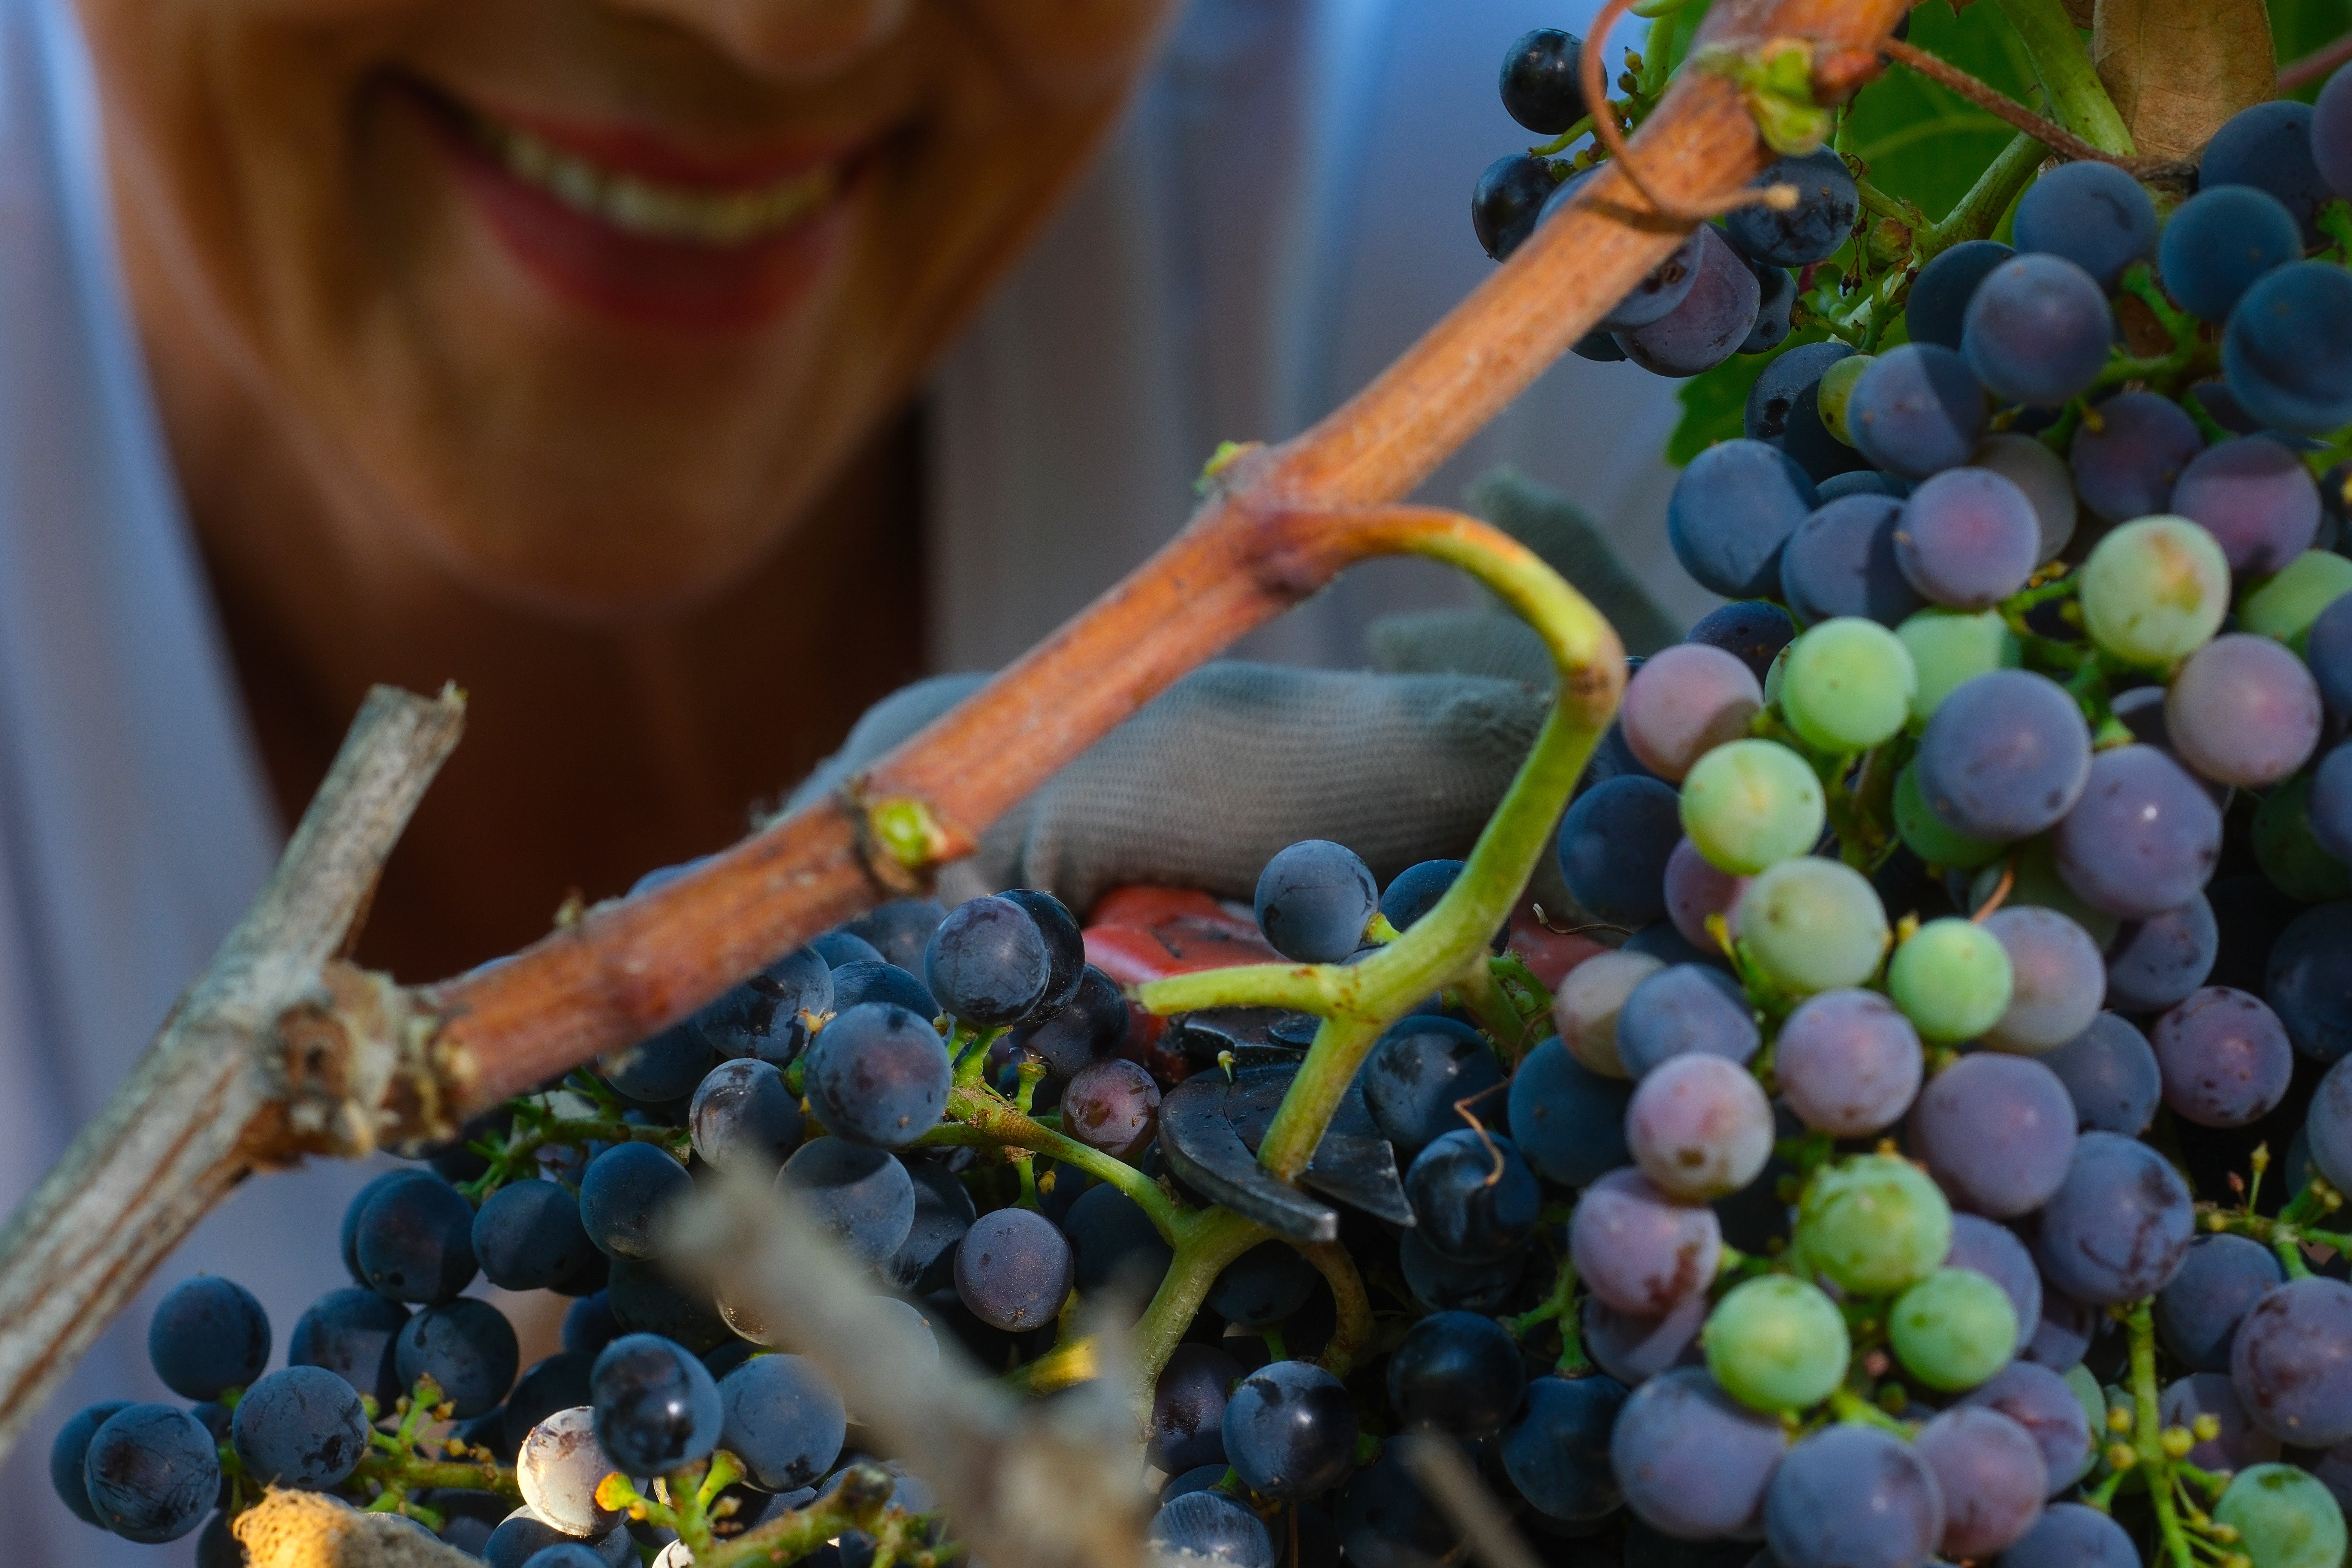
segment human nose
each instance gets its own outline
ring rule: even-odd
[[[787,83],[828,76],[888,38],[903,26],[913,0],[616,0],[618,8],[670,21],[709,37],[735,55],[752,74]]]

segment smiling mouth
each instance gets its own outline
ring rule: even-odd
[[[463,105],[450,104],[468,138],[509,175],[583,216],[646,238],[719,247],[745,245],[787,230],[824,207],[841,189],[842,173],[836,164],[827,162],[775,181],[726,187],[699,187],[658,182],[610,168],[523,129],[489,117]]]

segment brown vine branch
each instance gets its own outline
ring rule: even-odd
[[[2331,75],[2337,68],[2352,60],[2352,33],[2347,33],[2318,50],[2284,67],[2278,71],[2277,87],[2281,93],[2288,93]]]
[[[2194,164],[2169,159],[2118,155],[2100,150],[2053,121],[2023,107],[1973,75],[1908,42],[1889,37],[1880,47],[1889,58],[1985,110],[2070,161],[2096,161],[2110,163],[2139,178],[2177,177],[2193,170]]]
[[[778,822],[652,894],[603,905],[510,960],[414,990],[332,960],[374,868],[457,730],[457,705],[389,696],[372,703],[265,897],[170,1020],[131,1079],[0,1234],[0,1453],[121,1303],[195,1221],[246,1173],[315,1152],[358,1153],[383,1142],[446,1136],[468,1117],[592,1058],[663,1028],[780,954],[970,850],[984,826],[1190,668],[1381,546],[1363,523],[1331,513],[1402,497],[1518,395],[1682,241],[1685,228],[1663,214],[1742,190],[1769,157],[1735,83],[1705,70],[1682,74],[1632,142],[1654,205],[1615,167],[1604,168],[1491,277],[1353,399],[1298,438],[1234,463],[1192,522],[1153,559],[960,707],[887,757],[845,795]],[[1776,39],[1807,43],[1817,93],[1839,98],[1874,74],[1903,0],[1717,0],[1697,44],[1747,52]]]
[[[1593,133],[1636,191],[1660,216],[1686,226],[1748,205],[1769,205],[1780,211],[1793,208],[1798,195],[1792,187],[1779,184],[1764,189],[1747,187],[1704,200],[1684,200],[1664,195],[1647,180],[1620,130],[1607,91],[1604,41],[1612,26],[1631,10],[1636,0],[1608,0],[1589,27],[1590,44],[1578,53],[1579,85],[1584,102],[1591,108],[1591,121]]]

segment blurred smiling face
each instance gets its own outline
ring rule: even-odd
[[[203,353],[258,403],[362,551],[394,540],[488,596],[575,616],[611,618],[677,605],[725,587],[771,547],[857,444],[891,413],[1101,139],[1174,0],[81,0],[100,71],[123,222],[152,353]]]

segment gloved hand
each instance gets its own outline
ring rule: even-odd
[[[938,896],[949,903],[1014,885],[1045,889],[1082,912],[1106,889],[1135,881],[1192,887],[1225,898],[1250,899],[1263,866],[1278,849],[1306,837],[1327,837],[1351,847],[1383,882],[1418,860],[1465,856],[1527,752],[1549,706],[1552,670],[1538,637],[1500,607],[1393,617],[1370,631],[1380,670],[1347,672],[1220,660],[1191,673],[1072,763],[984,834],[979,854],[942,870]],[[1562,498],[1505,470],[1473,486],[1471,507],[1542,554],[1610,617],[1630,647],[1645,651],[1676,639],[1671,622],[1619,563],[1591,521]],[[894,693],[863,715],[840,751],[819,765],[786,802],[793,809],[829,791],[979,687],[985,675],[936,676]],[[1540,858],[1529,891],[1558,924],[1580,919],[1549,853]]]

